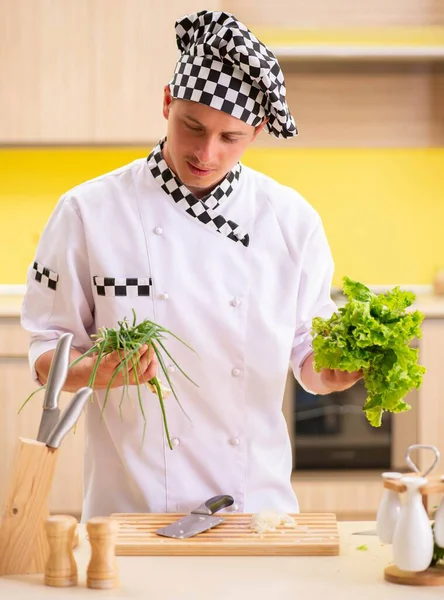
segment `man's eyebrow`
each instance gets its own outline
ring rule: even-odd
[[[235,130],[233,131],[226,131],[222,133],[225,135],[232,135],[243,136],[243,137],[247,135],[247,133],[243,131],[239,131]],[[197,125],[205,129],[205,126],[199,121],[193,117],[189,115],[185,114],[184,117],[185,118],[191,121]]]

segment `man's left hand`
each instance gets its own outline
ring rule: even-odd
[[[336,369],[321,369],[320,375],[322,384],[332,392],[336,392],[345,390],[353,386],[358,380],[362,379],[363,375],[362,371],[349,372]]]
[[[301,373],[302,380],[307,389],[311,390],[314,394],[326,394],[345,390],[353,386],[357,381],[363,377],[362,371],[351,372],[343,371],[336,369],[323,369],[319,372],[314,370],[313,361],[313,352],[305,360],[302,366]]]

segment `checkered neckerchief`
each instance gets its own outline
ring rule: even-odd
[[[249,235],[236,223],[223,217],[219,211],[224,202],[234,190],[239,179],[242,167],[238,162],[222,182],[206,197],[202,199],[196,198],[174,174],[168,166],[162,155],[162,150],[165,139],[160,141],[147,158],[148,165],[154,178],[159,182],[163,190],[172,197],[175,202],[186,212],[214,230],[236,242],[240,242],[245,246],[249,246]]]

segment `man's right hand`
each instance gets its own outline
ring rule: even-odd
[[[119,387],[125,385],[136,385],[137,381],[141,383],[147,382],[157,375],[158,362],[153,350],[146,345],[139,348],[139,361],[137,365],[137,380],[131,360],[128,364],[128,374],[126,367],[122,368],[111,383],[111,388]],[[63,390],[69,392],[74,392],[83,387],[87,386],[98,356],[92,355],[84,358],[76,365],[69,370]],[[123,353],[119,350],[104,356],[101,360],[95,378],[94,389],[105,389],[123,357]],[[43,354],[37,359],[35,366],[40,382],[46,384],[54,352],[51,350]],[[71,348],[70,363],[82,355],[77,351]],[[134,355],[135,363],[138,355]]]
[[[136,374],[131,360],[128,364],[128,374],[127,367],[123,367],[111,384],[112,388],[119,387],[125,385],[136,385],[137,382],[142,383],[147,382],[155,376],[157,372],[157,360],[153,348],[146,345],[139,348],[139,362],[137,363],[137,355],[133,356],[136,369]],[[96,375],[94,389],[102,389],[106,388],[113,374],[123,359],[123,352],[119,350],[111,353],[103,357],[100,362]],[[91,373],[95,364],[97,357],[92,356],[85,359],[90,361],[90,367]]]

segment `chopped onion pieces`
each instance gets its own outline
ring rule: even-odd
[[[297,524],[294,518],[287,514],[279,512],[275,510],[265,509],[253,515],[249,524],[250,528],[257,533],[275,532],[278,526],[291,527],[296,527]]]

